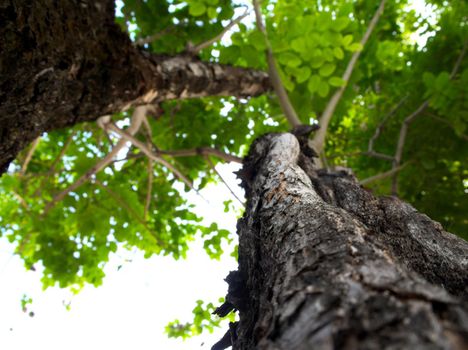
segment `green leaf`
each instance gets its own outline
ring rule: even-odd
[[[324,81],[322,80],[318,86],[318,92],[319,96],[324,97],[326,97],[328,95],[330,88],[329,90],[329,85]]]
[[[307,50],[306,39],[307,38],[301,37],[294,39],[291,43],[291,48],[295,51],[299,53],[302,53],[306,51]]]
[[[336,77],[331,77],[328,81],[331,86],[340,87],[345,85],[345,81],[342,78],[338,77],[334,76]]]
[[[217,11],[216,7],[209,7],[207,11],[207,14],[210,19],[212,19],[216,18],[218,14]]]
[[[350,21],[348,17],[346,16],[342,16],[338,18],[337,18],[331,28],[332,29],[339,32],[339,31],[343,31],[348,25]]]
[[[302,83],[308,80],[311,74],[311,69],[308,67],[300,67],[302,68],[298,69],[296,76],[296,79],[298,83]]]
[[[301,63],[302,62],[300,58],[295,54],[291,52],[285,52],[278,55],[278,61],[283,64],[290,67],[298,67]]]
[[[262,51],[266,49],[266,44],[265,39],[262,33],[258,31],[253,31],[249,34],[248,38],[249,42],[259,51]]]
[[[344,58],[344,54],[343,50],[339,47],[335,47],[333,50],[333,52],[336,58],[341,60],[342,59]]]
[[[320,85],[322,81],[319,75],[312,75],[308,82],[308,85],[307,85],[309,93],[313,93],[319,90],[319,85]]]
[[[345,36],[344,36],[342,40],[342,46],[346,48],[350,45],[353,40],[353,35],[349,34]]]
[[[324,56],[322,55],[315,55],[317,56],[313,56],[310,60],[310,64],[312,68],[319,68],[324,64],[325,60]],[[320,52],[321,54],[321,51]]]
[[[331,75],[335,70],[336,69],[336,65],[335,64],[327,63],[320,68],[319,73],[322,77],[327,77]]]
[[[363,44],[355,42],[357,43],[353,43],[347,47],[345,48],[348,50],[352,52],[359,51],[360,51],[364,48],[363,47],[362,45]]]
[[[189,11],[190,15],[195,16],[195,17],[203,15],[206,11],[206,6],[204,3],[200,2],[190,2],[189,7]]]

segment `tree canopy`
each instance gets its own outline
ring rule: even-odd
[[[219,181],[214,166],[221,161],[241,161],[253,139],[265,133],[290,130],[293,125],[321,123],[320,136],[326,136],[324,145],[318,147],[323,167],[349,167],[368,189],[379,195],[396,195],[441,223],[449,231],[468,239],[468,144],[468,66],[466,56],[468,41],[468,6],[465,1],[352,0],[263,0],[257,9],[257,20],[252,3],[223,0],[127,0],[116,4],[116,21],[139,49],[165,56],[197,57],[203,61],[248,68],[279,75],[281,86],[257,97],[209,97],[171,100],[130,109],[99,120],[45,133],[20,154],[0,180],[0,216],[1,234],[7,237],[29,269],[39,262],[45,267],[42,279],[45,288],[56,284],[78,290],[88,283],[98,286],[104,280],[103,268],[111,253],[121,247],[142,249],[148,258],[155,254],[169,255],[176,259],[184,258],[191,240],[202,239],[208,255],[217,260],[223,254],[222,242],[232,240],[232,233],[218,228],[217,223],[204,227],[184,198],[184,192],[200,190],[210,182]],[[299,122],[288,114],[279,88],[288,95]],[[323,120],[328,113],[331,122]]]

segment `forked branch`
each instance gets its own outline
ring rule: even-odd
[[[127,144],[127,140],[121,138],[109,153],[86,172],[82,175],[73,183],[56,195],[55,195],[51,201],[47,203],[42,214],[46,215],[50,209],[63,199],[66,195],[75,190],[88,181],[92,176],[100,171],[110,164],[118,153]],[[146,114],[146,107],[142,106],[135,108],[134,112],[131,119],[131,123],[128,129],[128,133],[132,135],[138,131]],[[103,125],[103,119],[108,119],[105,116],[98,124],[102,127]]]
[[[404,119],[400,131],[396,150],[394,159],[393,168],[399,167],[401,163],[404,147],[409,126],[413,120],[428,108],[430,100],[426,100],[412,113]],[[468,44],[468,40],[466,40],[458,57],[451,72],[450,77],[451,81],[455,77],[460,67],[467,50]],[[392,184],[392,194],[396,196],[398,193],[398,171],[393,175]]]
[[[192,182],[182,173],[174,166],[166,160],[159,156],[148,147],[141,141],[137,139],[130,134],[122,130],[112,123],[107,123],[105,127],[109,130],[114,132],[120,136],[125,140],[130,142],[136,147],[140,149],[147,157],[164,166],[170,171],[179,179],[183,182],[191,189],[198,193],[198,191],[194,187]]]

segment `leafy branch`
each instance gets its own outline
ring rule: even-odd
[[[401,163],[404,147],[409,126],[420,114],[426,110],[431,100],[427,99],[413,112],[403,120],[400,130],[393,164],[393,168],[399,167]],[[463,45],[462,49],[452,69],[450,76],[450,80],[454,79],[460,67],[468,46],[468,40],[466,40]],[[398,172],[395,172],[392,179],[392,195],[398,195]]]
[[[333,94],[319,120],[320,129],[316,133],[312,141],[313,149],[319,154],[323,151],[328,126],[336,108],[349,82],[349,81],[362,50],[366,44],[369,38],[380,18],[384,10],[385,2],[387,0],[381,0],[380,4],[369,24],[365,33],[360,43],[361,45],[361,50],[356,51],[352,56],[348,64],[342,77],[343,85]]]
[[[93,166],[73,183],[59,193],[55,195],[51,201],[47,203],[42,214],[46,215],[50,209],[54,207],[56,203],[60,202],[66,195],[75,190],[85,183],[95,174],[103,169],[112,162],[114,157],[118,154],[118,152],[126,146],[127,140],[124,139],[120,139],[110,152]],[[146,113],[146,107],[140,106],[141,107],[136,107],[132,116],[130,125],[128,128],[128,134],[133,135],[139,130]],[[103,117],[98,120],[98,125],[104,128],[105,122],[110,117]]]
[[[282,82],[277,68],[275,59],[272,50],[262,18],[259,0],[253,0],[253,4],[256,18],[256,24],[259,31],[263,34],[266,45],[266,55],[268,66],[268,72],[270,80],[275,92],[278,97],[281,108],[286,118],[291,126],[294,127],[298,126],[302,124],[290,100]]]

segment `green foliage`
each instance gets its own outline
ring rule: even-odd
[[[403,100],[401,107],[387,119],[374,146],[375,151],[393,156],[402,122],[427,99],[430,106],[410,124],[402,161],[408,165],[398,174],[399,196],[443,224],[449,230],[468,239],[468,166],[467,128],[468,117],[468,67],[466,55],[460,62],[456,75],[452,73],[468,35],[468,5],[462,1],[427,0],[433,14],[426,18],[402,0],[387,1],[384,13],[364,48],[359,43],[379,3],[372,0],[351,1],[267,0],[262,2],[267,33],[282,81],[301,120],[308,124],[322,114],[330,97],[338,88],[346,86],[331,123],[327,138],[326,157],[330,166],[351,166],[360,180],[388,170],[393,166],[389,161],[365,156],[369,141],[388,113]],[[123,150],[114,162],[56,203],[45,213],[44,208],[59,193],[92,167],[111,150],[115,141],[94,124],[82,124],[71,129],[52,132],[42,137],[25,174],[19,172],[29,150],[24,151],[14,163],[14,168],[0,179],[0,234],[8,238],[29,269],[40,263],[44,268],[42,280],[45,288],[56,284],[78,290],[88,283],[98,286],[104,280],[103,266],[117,249],[139,248],[148,257],[157,254],[169,255],[176,259],[184,258],[191,240],[202,238],[207,255],[218,260],[233,237],[215,223],[205,228],[184,198],[184,192],[189,190],[166,168],[155,163],[150,177],[147,159],[135,148]],[[268,94],[252,99],[212,98],[164,102],[160,116],[150,120],[152,142],[157,149],[173,151],[209,147],[240,156],[244,155],[253,139],[263,133],[289,130],[275,95]],[[243,11],[238,3],[225,0],[151,0],[145,1],[125,0],[115,19],[135,41],[153,38],[142,46],[151,52],[171,55],[184,52],[189,44],[199,44],[212,38]],[[268,70],[265,55],[267,41],[248,17],[224,40],[200,52],[200,59],[259,69]],[[166,328],[169,335],[185,337],[201,333],[202,329],[212,330],[220,322],[209,318],[214,305],[198,302],[194,312],[194,321],[185,324],[175,321]],[[164,158],[191,180],[199,179],[199,189],[216,179],[211,168],[202,155]],[[362,52],[349,82],[345,82],[342,77],[352,56],[357,50]],[[390,195],[391,178],[368,185],[377,194]],[[129,113],[113,116],[122,126],[128,124]],[[149,179],[152,184],[149,206],[146,201]],[[416,43],[414,37],[426,37],[427,42]],[[140,133],[135,137],[146,142],[145,133]],[[237,257],[237,246],[232,254]]]
[[[204,330],[212,333],[215,329],[220,327],[223,320],[228,320],[232,322],[235,320],[235,314],[232,312],[222,319],[217,316],[213,316],[213,313],[217,306],[210,302],[205,304],[202,300],[198,300],[195,307],[192,311],[193,317],[193,321],[191,322],[182,323],[178,320],[174,320],[167,325],[165,330],[169,337],[174,338],[180,338],[184,339],[201,334]],[[223,303],[225,299],[221,298],[217,301],[219,305]]]

